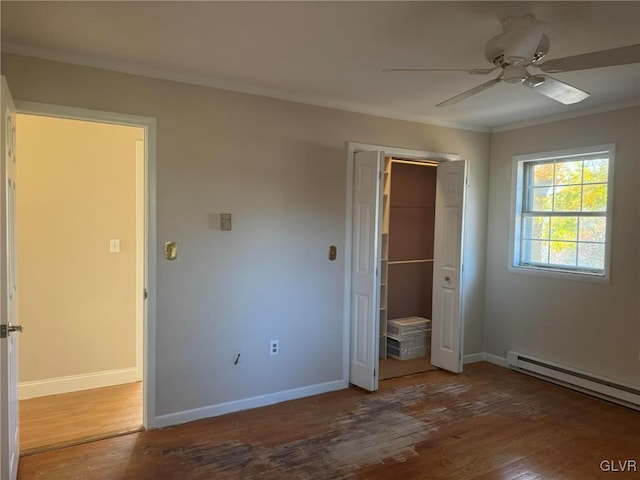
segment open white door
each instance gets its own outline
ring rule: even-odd
[[[350,378],[350,383],[369,391],[377,390],[378,386],[379,314],[378,272],[380,267],[380,237],[381,191],[379,187],[381,167],[384,156],[381,151],[356,152],[354,161],[352,263],[351,270],[352,283],[351,287]]]
[[[15,109],[4,75],[1,79],[1,102],[2,117],[0,121],[1,135],[0,147],[2,154],[0,170],[0,339],[0,479],[15,480],[17,476],[19,452],[17,353],[17,331],[21,331],[21,327],[17,325],[17,292],[15,226],[16,170],[15,129]]]
[[[434,255],[431,364],[452,372],[462,372],[462,349],[461,308],[463,219],[466,171],[466,161],[439,162],[437,172]]]

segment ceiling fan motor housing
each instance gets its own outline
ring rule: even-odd
[[[503,67],[509,64],[505,62],[504,53],[504,46],[505,34],[503,33],[492,38],[485,46],[485,58],[496,66]],[[550,44],[548,36],[543,34],[530,63],[538,62],[541,59],[548,53]]]

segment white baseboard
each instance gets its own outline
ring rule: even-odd
[[[491,354],[485,352],[485,361],[506,368],[508,368],[507,359],[503,357],[501,357]]]
[[[486,361],[493,364],[507,368],[507,362],[506,358],[501,357],[491,354],[484,352],[466,355],[465,355],[463,359],[463,364],[469,364],[478,362],[482,361]]]
[[[244,410],[266,406],[282,402],[347,388],[349,383],[344,380],[329,382],[295,389],[238,400],[159,416],[155,417],[147,428],[161,428],[173,425],[194,421]],[[486,361],[507,368],[507,362],[505,358],[483,352],[463,356],[464,364]]]
[[[43,380],[25,382],[19,383],[19,399],[25,399],[90,389],[136,382],[139,376],[137,369],[134,367],[125,369],[98,372],[87,374],[47,379]]]
[[[486,355],[482,352],[479,353],[464,355],[463,360],[463,364],[470,364],[479,362],[485,360],[484,356]]]
[[[146,427],[150,428],[160,428],[172,425],[179,424],[254,408],[266,406],[282,402],[343,389],[348,388],[348,382],[341,380],[320,384],[302,387],[285,391],[268,394],[235,401],[232,401],[164,415],[158,416],[154,419],[153,424]]]

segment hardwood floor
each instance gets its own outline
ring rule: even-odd
[[[634,460],[640,464],[640,412],[589,397],[491,364],[480,363],[466,366],[464,374],[454,375],[440,370],[380,382],[380,391],[372,394],[354,388],[162,429],[132,434],[21,458],[18,479],[23,480],[35,479],[149,480],[166,479],[354,480],[370,479],[437,480],[550,479],[638,479],[638,472],[603,473],[599,467],[602,460]]]
[[[383,359],[379,360],[380,380],[385,380],[398,377],[435,370],[436,368],[430,364],[430,355],[428,356],[415,358],[407,360],[399,360],[391,358]]]
[[[20,446],[22,455],[44,450],[133,431],[140,429],[142,425],[142,382],[127,384],[35,398],[20,401]]]

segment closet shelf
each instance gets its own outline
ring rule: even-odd
[[[435,209],[435,205],[391,205],[390,208],[395,209],[407,209],[411,208],[414,209]]]
[[[431,259],[416,259],[414,260],[410,260],[392,261],[388,261],[389,266],[390,265],[398,264],[402,264],[421,263],[432,262],[435,260]]]

